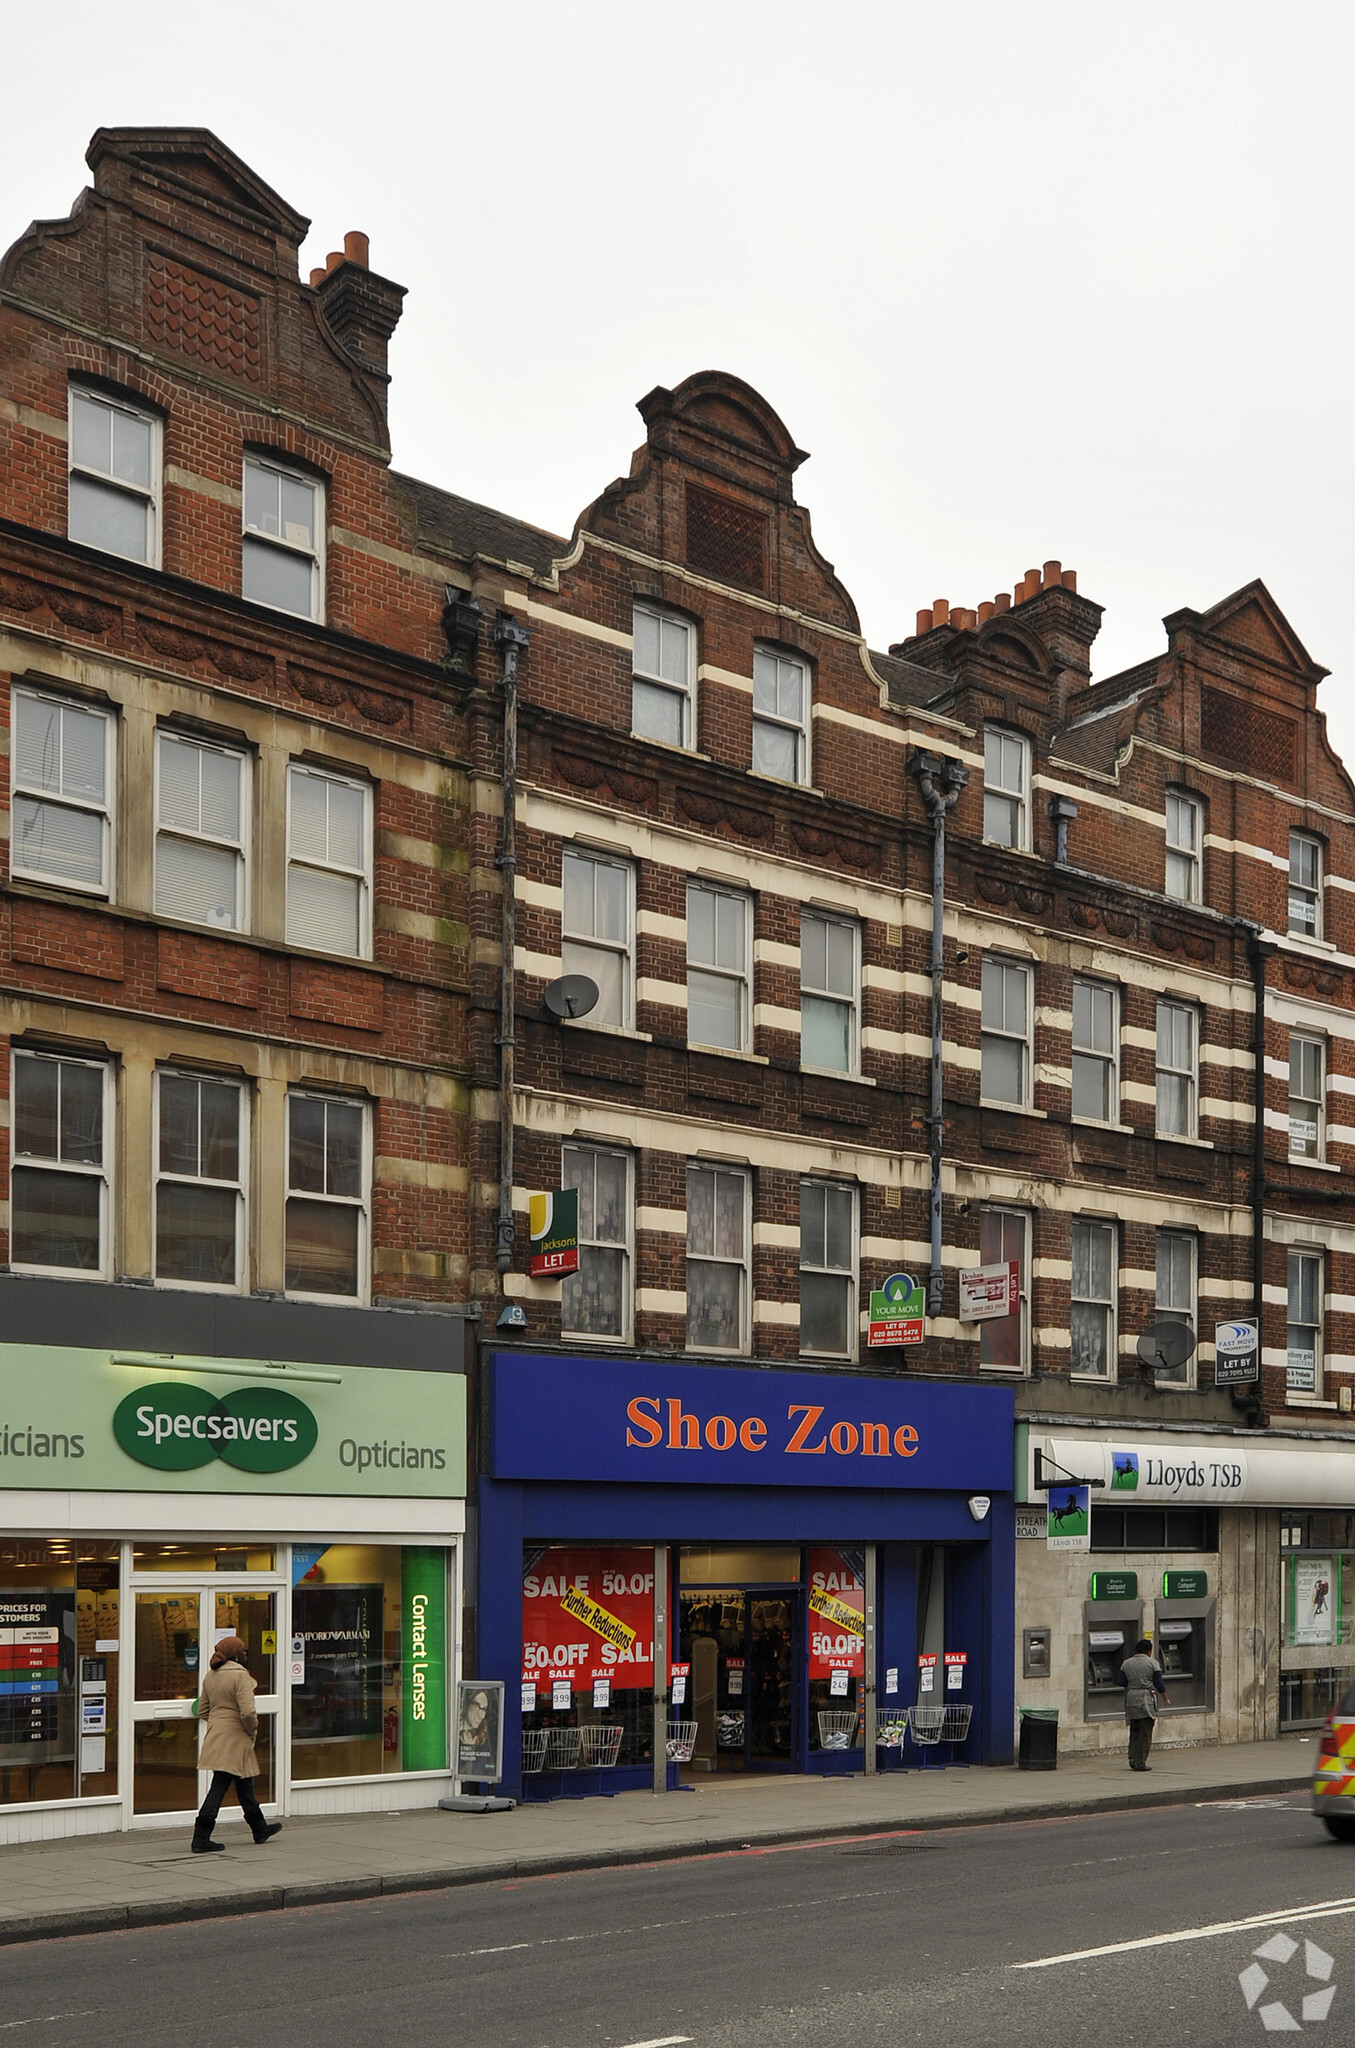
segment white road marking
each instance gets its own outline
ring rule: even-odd
[[[886,1896],[884,1891],[876,1889],[857,1893],[833,1895],[826,1898],[790,1901],[767,1907],[744,1908],[713,1914],[691,1915],[628,1927],[606,1928],[470,1951],[442,1952],[442,1960],[456,1960],[528,1949],[551,1947],[589,1941],[606,1940],[621,1936],[786,1912],[796,1912],[820,1907],[826,1904],[850,1903]]]
[[[91,2016],[98,2009],[85,2009],[78,2012],[69,2012],[43,2016],[36,2016],[29,2018],[0,2023],[0,2031],[36,2024],[47,2024],[73,2017]]]
[[[693,2037],[681,2036],[671,2036],[667,2037],[657,2037],[647,2041],[625,2044],[625,2048],[679,2048],[679,2044],[689,2043]]]
[[[1355,1914],[1355,1899],[1347,1898],[1261,1913],[1243,1918],[1045,1957],[1013,1965],[1017,1969],[1032,1970],[1169,1945],[1173,1945],[1271,1926]]]
[[[500,1954],[530,1947],[531,1943],[523,1942],[473,1950],[465,1953],[470,1956],[478,1956]]]

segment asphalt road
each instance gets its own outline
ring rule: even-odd
[[[416,2041],[470,2048],[774,2048],[928,2041],[932,2048],[1163,2048],[1228,2048],[1294,2029],[1333,2044],[1355,2040],[1355,1847],[1332,1843],[1298,1795],[768,1850],[0,1949],[0,2030],[43,2048],[152,2048],[208,2039],[275,2048],[407,2048]]]

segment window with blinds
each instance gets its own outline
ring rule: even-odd
[[[13,693],[11,871],[79,890],[108,894],[111,886],[112,816],[111,812],[113,719],[107,712],[18,687]]]
[[[288,944],[355,957],[370,955],[371,789],[362,782],[295,765],[289,770],[286,935]]]
[[[156,745],[155,911],[159,915],[237,931],[245,928],[245,853],[247,798],[246,758],[240,752],[161,730]]]

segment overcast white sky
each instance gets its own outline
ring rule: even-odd
[[[409,4],[218,8],[76,0],[59,11],[28,7],[6,21],[7,107],[0,133],[0,243],[36,216],[63,215],[87,177],[82,154],[97,125],[207,124],[315,223],[302,263],[321,262],[349,227],[370,233],[374,266],[410,288],[392,355],[394,458],[402,468],[560,532],[627,462],[642,433],[634,401],[703,367],[730,370],[760,388],[810,454],[797,488],[877,647],[902,637],[933,598],[973,605],[1055,556],[1107,610],[1094,664],[1104,676],[1161,648],[1161,617],[1184,604],[1203,608],[1259,574],[1331,678],[1321,693],[1338,744],[1355,765],[1348,651],[1351,544],[1351,9],[1330,4],[1136,0],[1135,6],[776,0],[425,6]]]

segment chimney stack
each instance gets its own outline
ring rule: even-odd
[[[352,230],[345,235],[343,250],[329,253],[324,271],[311,271],[311,285],[316,289],[328,328],[348,356],[367,374],[388,382],[387,345],[400,317],[406,289],[374,273],[369,266],[369,238],[364,232]]]

